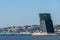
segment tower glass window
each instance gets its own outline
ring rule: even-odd
[[[40,23],[42,31],[42,32],[53,33],[54,33],[53,22],[52,24],[51,15],[48,13],[41,13],[39,14],[40,18]]]

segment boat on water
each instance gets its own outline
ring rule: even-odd
[[[0,36],[32,36],[32,34],[0,34]]]
[[[0,36],[32,36],[32,34],[30,33],[0,33]]]

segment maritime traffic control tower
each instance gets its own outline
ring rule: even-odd
[[[40,23],[42,32],[45,33],[54,33],[53,22],[52,22],[50,13],[40,13],[39,15],[40,19]]]

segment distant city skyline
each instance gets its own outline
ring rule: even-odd
[[[60,24],[59,20],[60,22],[60,0],[0,0],[0,27],[3,27],[17,25],[15,26],[24,25],[40,25],[40,23],[39,19],[40,21],[39,17],[39,13],[50,13],[52,17],[53,22],[54,26],[56,24]]]

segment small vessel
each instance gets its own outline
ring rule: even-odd
[[[30,33],[0,33],[0,36],[32,36],[32,34]]]
[[[0,36],[32,36],[32,34],[0,34]]]

